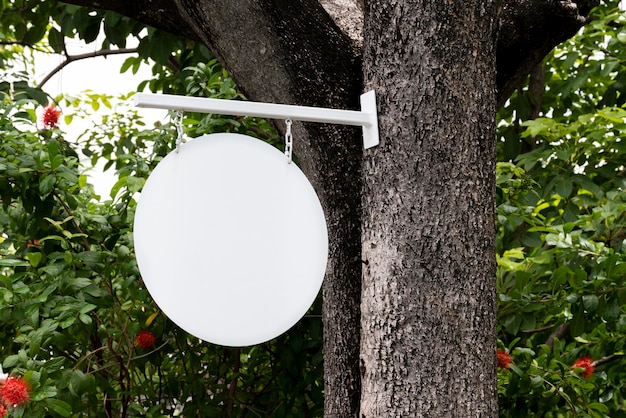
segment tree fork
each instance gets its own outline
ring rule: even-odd
[[[530,72],[555,46],[574,35],[586,22],[590,10],[599,4],[599,0],[506,0],[501,2],[498,18],[497,58],[498,74],[497,82],[498,104],[502,105]],[[226,67],[232,70],[232,65],[249,58],[243,57],[235,60],[223,59],[211,41],[211,34],[222,36],[222,30],[217,31],[211,26],[197,26],[190,23],[202,18],[202,14],[194,17],[183,12],[187,4],[202,3],[197,1],[139,0],[131,2],[120,0],[62,0],[66,3],[114,11],[152,26],[205,44],[222,59]],[[306,17],[312,10],[317,15],[326,13],[318,0],[302,0],[281,5],[281,1],[269,1],[256,0],[246,3],[255,5],[268,16],[279,16],[286,11]],[[246,4],[215,3],[204,12],[219,15],[231,9],[243,16],[245,20],[220,27],[236,29],[239,24],[245,24]],[[310,27],[301,36],[320,39],[332,33],[331,37],[346,36],[337,24],[330,33],[328,26]],[[337,56],[350,57],[354,55],[355,45],[340,45],[342,49]],[[343,13],[359,13],[363,0],[353,0],[360,7],[344,8]],[[237,83],[241,86],[247,85],[248,79],[236,77]],[[359,22],[359,17],[342,16],[343,20]],[[302,31],[302,27],[298,25],[294,27],[285,27],[292,31]],[[237,42],[230,47],[240,53]],[[322,55],[330,50],[321,48],[317,51]],[[252,100],[262,101],[262,97],[251,96]]]
[[[249,98],[256,101],[354,109],[358,108],[358,96],[362,92],[361,49],[354,44],[330,18],[317,0],[244,0],[240,1],[142,0],[131,2],[116,0],[65,0],[70,3],[116,11],[142,22],[205,44],[217,55]],[[359,318],[361,259],[359,240],[361,232],[371,225],[360,222],[361,146],[357,129],[330,126],[314,127],[310,124],[294,124],[295,149],[304,172],[318,190],[328,218],[331,245],[328,273],[324,284],[325,358],[325,409],[328,417],[353,417],[357,414],[361,384],[355,350],[343,349],[359,343]],[[584,22],[585,11],[598,0],[561,1],[549,0],[506,0],[499,16],[499,38],[490,40],[498,51],[514,51],[509,60],[498,58],[498,102],[503,103],[508,96],[508,90],[518,85],[529,71],[552,47],[573,34]],[[430,98],[413,102],[417,83],[440,83],[458,75],[440,69],[422,67],[423,71],[416,80],[393,77],[398,86],[379,83],[386,88],[380,110],[389,115],[403,106],[396,102],[406,85],[412,113],[396,127],[387,120],[381,122],[387,142],[391,143],[393,134],[406,135],[405,129],[416,129],[417,110]],[[459,129],[460,142],[430,144],[422,139],[419,151],[435,153],[430,158],[456,158],[452,151],[461,151],[464,146],[485,147],[489,144],[468,143],[464,130]],[[384,157],[397,164],[390,152],[415,152],[405,140],[369,151],[366,169],[376,169]],[[424,8],[423,2],[382,2],[397,7],[412,17],[416,13],[411,7]],[[439,170],[444,177],[439,183],[448,186],[469,185],[464,173],[457,173],[463,181],[449,178],[450,173]],[[479,150],[472,161],[481,176],[490,162],[478,159],[488,150]],[[415,161],[407,168],[424,176],[425,161]],[[372,12],[371,5],[366,7],[365,39],[376,35],[367,32],[373,27],[367,22]],[[399,37],[416,37],[415,42],[422,42],[412,27],[395,35]],[[366,73],[371,75],[372,53],[365,46]],[[473,13],[474,7],[460,5],[456,10],[459,16]],[[431,224],[432,230],[421,233],[445,232],[445,224]],[[445,312],[455,301],[435,299]],[[386,192],[372,183],[365,189],[381,194]],[[480,123],[466,132],[475,137],[475,129],[487,122],[479,118]],[[478,213],[474,223],[483,223],[485,214]],[[420,212],[408,207],[402,213],[416,215]],[[401,187],[414,186],[416,179],[412,177]],[[417,20],[422,24],[434,16],[427,14]],[[432,241],[431,246],[445,248],[444,242]],[[420,294],[422,301],[431,300],[434,295]],[[433,128],[420,119],[423,131]],[[373,78],[368,78],[369,87],[376,87]],[[441,118],[448,108],[442,108],[437,116]],[[486,98],[485,106],[492,106],[491,98]],[[450,218],[450,222],[465,221],[469,220]],[[403,177],[389,179],[397,184]],[[371,172],[363,177],[372,182]],[[455,116],[462,109],[450,109]],[[483,178],[473,186],[482,187]],[[479,188],[476,193],[492,193]],[[472,56],[467,64],[476,65]],[[403,61],[392,62],[392,69]],[[450,288],[459,284],[452,279]],[[430,190],[435,198],[439,190]],[[477,246],[487,245],[476,239]],[[475,376],[478,380],[491,377]],[[365,212],[372,216],[372,208]]]

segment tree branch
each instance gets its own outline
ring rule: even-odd
[[[624,355],[622,354],[612,354],[610,355],[609,355],[592,362],[592,365],[594,368],[599,366],[624,357]]]
[[[86,251],[90,251],[90,247],[87,239],[87,235],[79,224],[74,217],[73,212],[67,204],[59,195],[54,189],[52,192],[53,197],[60,203],[65,210],[67,214],[71,217],[71,221],[73,225],[82,236],[82,244]]]
[[[44,78],[35,88],[41,89],[53,76],[64,68],[71,63],[80,60],[102,56],[136,53],[138,48],[121,48],[123,49],[105,50],[100,50],[93,52],[83,54],[75,55],[66,55],[66,59],[61,63],[54,68],[51,72],[47,74]]]
[[[187,24],[176,6],[177,1],[165,0],[135,0],[131,1],[125,0],[58,0],[59,2],[87,7],[97,9],[109,10],[131,18],[145,24],[186,38],[198,42],[202,40],[195,31],[191,30],[191,26]]]
[[[553,333],[551,333],[545,343],[548,347],[552,348],[554,344],[554,340],[557,338],[561,339],[566,334],[569,327],[569,323],[566,322],[561,324],[555,329]]]
[[[359,5],[359,0],[322,0],[323,5],[333,14],[334,24],[316,27],[304,24],[311,10],[322,11],[326,13],[317,0],[302,0],[292,3],[280,1],[256,0],[235,5],[227,2],[201,6],[200,1],[138,0],[131,2],[123,0],[64,0],[64,2],[89,7],[96,7],[117,12],[146,24],[204,43],[222,60],[227,68],[232,71],[230,59],[225,59],[219,40],[234,33],[242,39],[231,45],[243,45],[245,51],[249,53],[247,38],[257,30],[245,30],[246,26],[256,27],[269,17],[274,16],[278,20],[290,12],[301,15],[302,20],[293,25],[284,23],[281,36],[306,42],[307,39],[317,39],[352,36],[350,42],[324,46],[322,41],[316,46],[319,55],[354,56],[353,48],[360,43],[358,38],[361,28],[350,28],[345,25],[360,25],[362,9]],[[536,65],[557,45],[575,34],[586,22],[590,10],[599,4],[599,0],[506,0],[501,10],[497,48],[497,70],[498,103],[502,105]],[[265,80],[272,77],[271,69],[264,68]],[[299,50],[304,51],[306,46],[298,43]],[[248,93],[249,97],[255,100],[261,99]],[[189,13],[188,6],[195,12]],[[243,33],[237,30],[243,26]],[[243,77],[238,81],[241,86]],[[306,45],[309,51],[312,45]],[[258,67],[252,67],[258,73]],[[236,8],[236,13],[229,12]],[[347,7],[353,3],[355,7]]]
[[[555,46],[573,36],[587,21],[587,17],[592,8],[599,4],[599,0],[568,0],[564,1],[550,0],[506,0],[501,13],[497,46],[497,67],[498,105],[503,105],[513,91],[520,85],[531,71]]]

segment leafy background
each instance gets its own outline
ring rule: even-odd
[[[0,202],[0,357],[5,370],[30,382],[31,402],[9,410],[12,416],[156,417],[179,416],[320,417],[323,412],[322,328],[319,300],[296,327],[275,340],[253,347],[234,349],[206,344],[180,330],[159,311],[143,286],[134,257],[131,227],[138,193],[153,167],[176,146],[175,115],[150,127],[134,109],[122,107],[134,93],[117,98],[102,94],[50,97],[34,75],[33,51],[62,54],[68,62],[77,59],[67,54],[67,40],[78,38],[88,43],[106,35],[96,48],[103,55],[125,48],[130,53],[119,71],[134,73],[148,65],[153,75],[139,84],[138,90],[227,99],[246,99],[206,48],[115,14],[47,1],[0,0]],[[498,345],[513,361],[499,370],[498,386],[502,417],[626,417],[624,343],[626,336],[626,215],[624,137],[626,130],[626,18],[616,1],[606,1],[593,11],[593,21],[573,39],[556,48],[498,113],[497,215],[498,307]],[[185,134],[192,137],[212,132],[239,132],[282,146],[277,134],[265,120],[186,113],[184,120]],[[43,129],[37,114],[46,103],[56,103],[67,126],[101,108],[118,107],[78,135],[70,137],[63,128]],[[89,181],[87,171],[98,163],[117,178],[109,193],[98,195]],[[593,373],[587,377],[573,363],[587,355],[593,362]],[[155,345],[143,347],[135,340],[142,329],[155,335]],[[137,47],[127,48],[133,38]]]

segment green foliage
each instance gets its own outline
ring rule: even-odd
[[[320,302],[315,303],[309,315],[284,336],[259,346],[234,349],[207,344],[177,328],[155,305],[140,278],[134,255],[131,226],[136,205],[135,198],[152,169],[176,144],[176,130],[172,120],[147,127],[135,110],[118,108],[116,113],[106,115],[78,138],[70,138],[60,129],[40,129],[37,123],[37,109],[49,99],[33,86],[26,70],[0,85],[3,99],[0,103],[0,284],[0,359],[5,370],[24,377],[30,383],[31,399],[26,405],[9,409],[11,416],[46,417],[92,416],[149,417],[180,416],[219,417],[223,416],[292,417],[321,415],[323,402]],[[46,22],[49,31],[27,39],[33,48],[62,51],[66,37],[76,36],[87,41],[95,39],[102,27],[107,37],[102,46],[124,45],[128,36],[139,36],[139,55],[126,61],[124,71],[153,59],[154,78],[139,87],[215,98],[244,99],[224,69],[202,48],[107,12],[95,11],[49,2],[4,2],[0,15],[0,32],[13,12],[32,6],[33,13],[46,13],[51,19],[25,14],[25,18]],[[214,115],[186,114],[183,122],[187,137],[216,132],[240,132],[277,144],[277,135],[267,122],[254,118],[221,117]],[[115,98],[87,92],[79,97],[56,97],[67,124],[101,108],[111,108]],[[108,196],[98,196],[88,181],[87,170],[99,163],[117,179]],[[22,35],[14,31],[5,36],[21,48]],[[141,331],[154,335],[154,346],[137,338]],[[6,54],[5,70],[9,70],[17,55]],[[173,60],[183,69],[170,65]]]
[[[12,416],[204,416],[306,417],[322,415],[322,335],[319,300],[305,318],[284,336],[255,347],[231,349],[206,344],[180,330],[159,311],[145,289],[135,263],[131,228],[137,195],[153,167],[175,146],[176,130],[172,120],[148,127],[134,110],[125,109],[106,116],[76,140],[57,129],[39,130],[35,111],[50,98],[33,86],[24,52],[34,49],[64,53],[66,38],[94,41],[102,30],[106,37],[100,48],[125,47],[128,39],[136,38],[138,51],[124,62],[121,71],[137,72],[141,65],[151,65],[154,77],[139,84],[141,90],[238,100],[246,99],[207,49],[112,13],[47,1],[0,1],[0,66],[4,74],[0,83],[0,304],[0,357],[10,374],[21,375],[31,384],[31,402],[11,410]],[[624,344],[626,339],[626,188],[623,138],[626,127],[626,18],[612,0],[593,11],[594,20],[575,38],[555,50],[527,86],[515,93],[499,114],[499,160],[497,171],[498,344],[514,361],[497,376],[502,417],[626,417]],[[252,135],[275,144],[280,142],[267,122],[255,118],[186,114],[183,123],[189,137],[215,132],[235,132]],[[81,97],[57,97],[67,124],[103,107],[112,108],[113,97],[85,92]],[[117,179],[108,196],[98,196],[88,181],[87,171],[100,162]],[[154,345],[145,346],[136,338],[142,330],[155,336]],[[594,372],[573,364],[588,356]]]
[[[230,349],[204,343],[175,327],[156,307],[142,283],[134,257],[131,230],[136,192],[140,190],[152,167],[175,146],[175,130],[170,122],[149,130],[134,112],[108,116],[85,135],[78,146],[66,142],[61,130],[36,130],[35,102],[24,100],[3,105],[0,126],[4,138],[0,152],[0,188],[2,197],[0,259],[0,350],[4,368],[24,377],[31,383],[32,402],[13,411],[16,416],[102,416],[102,407],[112,416],[170,416],[177,413],[187,416],[319,416],[322,403],[321,364],[321,326],[318,303],[312,313],[286,335],[257,347]],[[103,159],[118,178],[108,200],[100,200],[88,183],[83,162],[77,158],[76,147],[94,163]],[[248,119],[239,121],[238,131],[249,133],[253,130],[275,138],[267,124]],[[155,346],[143,348],[135,341],[140,330],[149,330],[156,338]],[[203,119],[188,128],[212,126]]]
[[[512,355],[514,365],[499,372],[499,389],[501,417],[626,417],[624,382],[624,346],[626,339],[626,189],[625,168],[626,96],[623,81],[626,76],[626,51],[623,47],[626,18],[617,8],[616,1],[595,9],[593,22],[575,38],[556,49],[544,64],[545,88],[527,87],[517,92],[500,114],[499,132],[501,136],[497,191],[498,240],[497,245],[499,313],[499,341],[501,348]],[[590,357],[593,371],[588,377],[573,364],[582,357]]]

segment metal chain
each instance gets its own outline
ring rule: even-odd
[[[285,144],[285,155],[286,155],[288,159],[288,163],[291,164],[292,160],[293,140],[293,138],[291,130],[292,123],[291,119],[286,119],[285,124],[286,122]]]
[[[178,152],[180,146],[183,142],[183,136],[184,132],[183,127],[183,111],[178,110],[175,124],[177,132],[176,147],[176,152]]]

